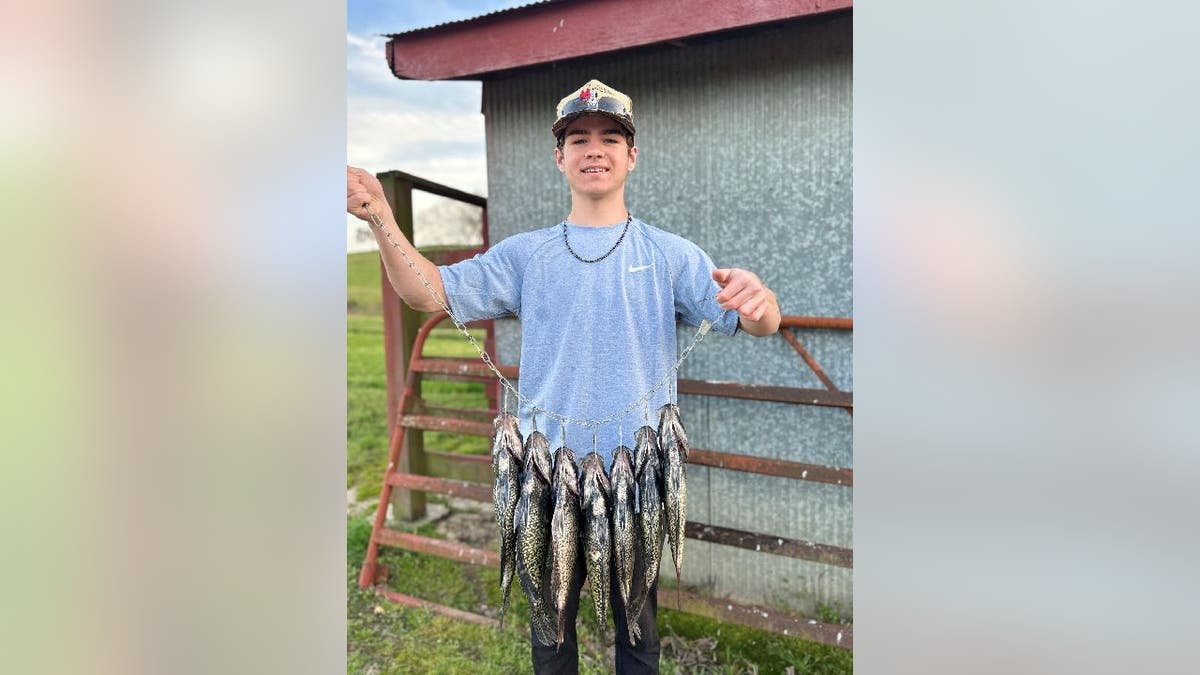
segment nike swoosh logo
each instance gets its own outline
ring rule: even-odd
[[[638,272],[653,267],[653,264],[645,265],[636,267],[631,264],[628,268],[628,272],[633,273]]]

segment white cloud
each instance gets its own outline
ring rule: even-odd
[[[347,163],[374,173],[390,170],[399,170],[475,194],[486,195],[486,154],[483,116],[480,111],[480,84],[476,82],[424,82],[400,80],[389,71],[384,50],[387,37],[347,32]],[[347,215],[348,233],[362,222]],[[413,197],[419,210],[423,206],[424,196],[419,193]]]
[[[352,144],[384,141],[389,144],[413,144],[424,141],[441,141],[449,143],[476,143],[482,152],[484,146],[484,117],[479,113],[440,114],[417,110],[392,110],[377,108],[348,112],[348,122],[351,127],[348,137]]]
[[[374,172],[398,169],[469,191],[482,193],[486,188],[486,161],[483,117],[479,110],[480,84],[475,82],[419,82],[398,80],[388,70],[384,53],[385,37],[347,32],[347,68],[348,88],[347,111],[347,158],[349,163]]]
[[[347,33],[347,72],[348,84],[352,83],[374,87],[386,88],[391,85],[398,81],[388,68],[385,51],[386,37],[375,35],[357,35],[353,33]]]
[[[372,171],[399,169],[462,189],[479,192],[486,188],[486,164],[483,116],[478,113],[462,113],[450,115],[410,111],[365,110],[348,114],[348,160],[351,164]],[[437,176],[422,173],[436,169]]]

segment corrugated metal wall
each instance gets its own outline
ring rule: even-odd
[[[791,23],[681,47],[656,47],[522,72],[484,83],[491,240],[560,222],[569,209],[569,189],[553,163],[552,109],[560,98],[594,77],[631,95],[638,126],[639,165],[626,187],[627,203],[634,216],[700,244],[719,266],[751,268],[777,293],[784,314],[852,317],[851,111],[852,27],[849,15]],[[852,491],[846,488],[693,466],[689,468],[689,519],[847,547],[852,547]],[[840,409],[684,397],[681,404],[691,440],[699,447],[843,467],[852,467],[851,418]],[[852,609],[851,570],[688,540],[684,580],[743,601],[772,603],[811,613],[818,603]],[[681,377],[818,388],[822,386],[782,338],[709,337],[686,363]],[[800,337],[840,388],[852,390],[851,335],[833,331],[813,331]],[[497,322],[501,361],[517,363],[520,330],[514,321]],[[679,331],[681,348],[694,333],[689,329]]]

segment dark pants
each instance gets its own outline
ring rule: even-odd
[[[635,674],[658,674],[660,646],[657,630],[657,582],[651,587],[644,607],[637,621],[642,636],[634,645],[630,645],[625,606],[622,602],[614,569],[610,581],[610,606],[615,628],[615,671],[618,675]],[[554,643],[543,645],[538,642],[536,636],[531,636],[533,669],[538,675],[575,675],[579,672],[576,624],[580,593],[586,576],[582,554],[576,564],[576,573],[564,614],[566,619],[563,642],[560,648]],[[642,577],[641,556],[638,555],[634,579]]]

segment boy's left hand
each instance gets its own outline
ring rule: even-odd
[[[752,321],[760,320],[767,309],[769,301],[769,291],[756,274],[747,270],[737,268],[713,269],[712,278],[723,289],[715,298],[723,309],[737,311],[743,317]]]
[[[712,278],[722,289],[715,298],[723,309],[738,311],[741,327],[752,335],[761,336],[772,334],[778,330],[780,314],[774,293],[764,285],[757,275],[747,270],[738,268],[713,269]]]

